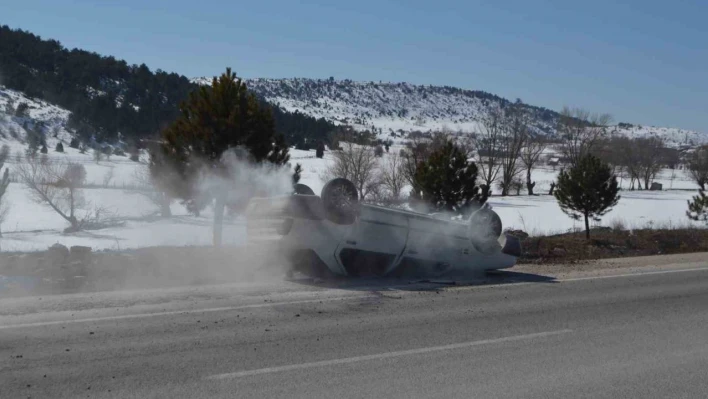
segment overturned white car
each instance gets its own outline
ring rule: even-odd
[[[254,198],[249,202],[246,213],[249,239],[249,245],[265,244],[267,250],[282,253],[290,262],[292,270],[313,276],[324,277],[330,275],[363,277],[376,276],[398,276],[422,273],[442,273],[450,271],[481,271],[507,268],[513,266],[521,252],[520,242],[517,238],[501,234],[502,228],[498,215],[486,206],[476,210],[466,222],[454,221],[420,213],[359,203],[356,189],[350,181],[340,178],[328,182],[318,197],[308,186],[296,185],[296,194],[280,197]]]

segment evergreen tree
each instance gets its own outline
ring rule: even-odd
[[[321,159],[324,155],[325,147],[324,142],[320,141],[317,146],[316,151],[316,157]]]
[[[17,107],[15,111],[15,116],[17,117],[24,118],[29,116],[29,105],[25,102],[21,102]]]
[[[79,149],[80,143],[79,139],[74,137],[75,138],[72,138],[70,142],[69,147],[76,149]]]
[[[449,139],[446,143],[430,154],[429,158],[418,165],[415,172],[414,180],[417,191],[413,193],[413,198],[418,198],[429,205],[433,211],[445,211],[459,213],[465,213],[471,205],[484,203],[485,199],[480,195],[478,187],[476,186],[477,170],[475,163],[468,160],[465,152]]]
[[[48,152],[48,150],[45,144],[44,144],[41,146],[40,153],[45,154],[49,153]]]
[[[292,177],[292,182],[293,186],[299,183],[299,182],[301,178],[302,168],[301,164],[297,163],[294,169]]]
[[[701,220],[708,223],[708,197],[703,190],[700,190],[698,195],[693,197],[692,201],[688,201],[688,210],[686,213],[689,218],[697,221]]]
[[[228,186],[211,187],[206,192],[197,185],[199,176],[205,172],[229,182],[230,167],[222,161],[224,153],[231,149],[242,148],[248,150],[248,160],[256,163],[270,162],[276,165],[283,165],[289,160],[288,149],[282,136],[276,134],[271,110],[261,104],[229,67],[219,78],[214,78],[210,87],[201,87],[190,94],[188,100],[180,105],[181,115],[162,132],[162,142],[157,150],[158,154],[151,155],[151,170],[155,175],[155,181],[166,184],[165,190],[185,200],[207,197],[215,197],[214,222],[214,244],[220,246],[223,216]],[[165,178],[159,174],[174,171],[176,178]]]
[[[586,155],[580,159],[578,163],[567,171],[560,171],[555,189],[554,195],[564,213],[577,220],[584,219],[586,238],[590,239],[589,219],[599,221],[601,216],[607,213],[620,200],[618,182],[609,165],[592,155]]]
[[[64,148],[62,143],[60,142],[58,142],[55,148],[55,151],[61,153],[65,152],[64,151]]]

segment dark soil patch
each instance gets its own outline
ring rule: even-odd
[[[708,251],[708,229],[650,229],[627,231],[614,230],[607,228],[591,230],[591,239],[587,240],[584,232],[564,234],[540,237],[527,237],[522,240],[523,254],[517,263],[524,264],[569,263],[588,260],[625,257],[702,252]]]

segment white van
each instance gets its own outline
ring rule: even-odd
[[[360,277],[405,275],[419,272],[463,270],[481,271],[508,268],[514,265],[521,252],[520,242],[517,238],[501,234],[501,220],[489,207],[483,207],[473,213],[466,223],[414,212],[359,203],[354,185],[346,179],[337,178],[327,183],[318,197],[307,186],[297,185],[295,194],[281,197],[255,198],[250,201],[246,213],[249,239],[250,244],[264,244],[268,250],[284,253],[292,266],[292,270],[319,277],[331,275]]]

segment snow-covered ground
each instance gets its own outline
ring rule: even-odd
[[[145,165],[117,157],[95,164],[87,154],[49,154],[54,159],[63,157],[84,163],[91,183],[101,185],[105,174],[112,169],[115,177],[110,188],[88,188],[83,191],[88,203],[104,207],[121,225],[104,229],[70,234],[61,233],[68,224],[48,207],[31,200],[31,193],[21,183],[11,183],[7,194],[11,210],[2,226],[3,237],[0,241],[3,251],[19,251],[42,250],[55,243],[67,245],[86,245],[98,249],[116,250],[149,246],[162,246],[209,245],[212,239],[211,214],[209,208],[199,217],[189,215],[182,205],[175,202],[172,206],[174,217],[166,220],[150,217],[159,209],[140,193],[121,186],[134,184],[134,172]],[[668,189],[672,183],[674,190],[657,192],[641,191],[622,191],[622,198],[616,208],[602,219],[601,225],[610,225],[620,220],[628,228],[683,226],[691,224],[685,215],[686,201],[694,195],[696,187],[680,170],[671,182],[671,171],[663,171],[659,180]],[[532,196],[521,195],[503,198],[494,195],[489,201],[501,217],[505,227],[524,230],[533,234],[555,233],[582,227],[581,223],[571,219],[561,212],[554,198],[548,195]],[[291,164],[300,163],[304,169],[301,182],[310,186],[317,194],[325,183],[319,178],[331,159],[328,152],[324,159],[316,159],[314,151],[293,150],[291,152]],[[243,219],[236,217],[227,221],[224,233],[225,244],[240,245],[246,238]],[[533,178],[537,183],[537,192],[547,194],[549,184],[557,176],[551,167],[533,171]],[[391,153],[399,151],[397,147],[391,147]],[[12,171],[14,163],[8,165]]]
[[[269,101],[291,112],[298,112],[318,118],[323,118],[335,124],[346,124],[358,129],[365,129],[377,132],[380,139],[390,139],[390,132],[437,131],[445,129],[456,132],[471,133],[479,131],[478,123],[482,114],[503,99],[488,93],[451,87],[384,82],[359,82],[348,80],[295,78],[277,79],[254,78],[245,80],[249,88]],[[614,134],[631,137],[657,136],[663,138],[670,147],[708,143],[708,133],[677,128],[648,126],[624,123],[609,127]],[[553,134],[557,125],[557,113],[541,108],[528,108],[532,118],[532,125],[537,131]],[[196,78],[194,82],[200,84],[211,84],[211,78]],[[610,110],[593,110],[601,113]]]
[[[145,171],[146,156],[141,156],[141,162],[134,162],[123,156],[115,156],[96,162],[91,152],[83,154],[69,146],[70,136],[66,129],[69,112],[45,102],[34,100],[0,86],[0,112],[9,101],[16,107],[21,101],[29,104],[29,116],[24,118],[0,113],[0,146],[9,145],[11,156],[5,166],[13,171],[17,165],[16,154],[23,154],[27,147],[25,140],[25,128],[32,129],[37,120],[43,123],[48,146],[49,162],[79,162],[86,167],[88,187],[83,190],[87,205],[85,210],[97,206],[106,210],[110,219],[120,222],[113,227],[71,234],[61,233],[68,224],[47,206],[33,201],[31,193],[21,183],[11,183],[6,198],[11,210],[1,226],[3,236],[0,240],[0,249],[4,251],[19,251],[42,250],[55,243],[67,245],[86,245],[98,249],[121,249],[151,246],[210,245],[212,238],[211,216],[209,208],[199,217],[189,215],[181,204],[172,203],[173,217],[164,221],[154,217],[158,207],[134,188],[138,183],[135,175]],[[664,170],[657,179],[668,192],[622,191],[622,198],[616,208],[602,219],[602,226],[621,222],[629,228],[685,226],[691,224],[685,215],[686,201],[696,194],[697,186],[680,170]],[[561,212],[553,197],[547,195],[550,184],[557,177],[558,169],[543,165],[533,171],[532,179],[537,182],[535,191],[544,195],[530,197],[525,195],[505,197],[493,196],[489,202],[500,215],[505,227],[525,230],[533,234],[545,234],[565,231],[582,226]],[[300,163],[304,169],[301,180],[319,194],[324,184],[321,177],[331,159],[331,154],[327,152],[324,159],[315,158],[315,152],[291,149],[291,166]],[[245,225],[242,219],[235,217],[225,222],[224,243],[235,245],[245,241]],[[678,143],[691,139],[690,132],[675,129],[664,133],[675,135]],[[634,135],[652,134],[650,128],[634,126],[629,128]],[[402,97],[409,91],[421,89],[392,84]],[[384,157],[383,162],[402,148],[397,142]],[[54,150],[58,142],[63,142],[65,153],[59,153]],[[621,179],[621,187],[628,188],[628,179]],[[376,85],[359,85],[363,88]],[[437,108],[441,112],[447,108]]]

